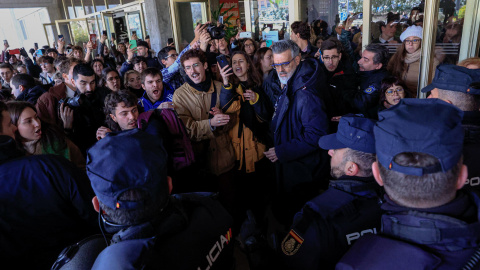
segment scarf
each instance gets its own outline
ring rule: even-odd
[[[406,64],[410,64],[414,62],[419,61],[421,54],[421,49],[418,49],[416,52],[412,53],[407,53],[405,58],[404,61]]]
[[[211,81],[212,83],[211,74],[210,76],[209,72],[205,72],[206,76],[206,80],[197,84],[196,84],[192,81],[188,75],[186,76],[185,77],[187,83],[191,86],[197,90],[201,92],[208,92],[211,86]]]

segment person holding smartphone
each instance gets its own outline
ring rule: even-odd
[[[206,31],[206,25],[199,25],[197,31],[200,34],[197,40],[195,39],[188,45],[178,54],[174,46],[173,39],[169,39],[167,47],[164,47],[158,54],[158,58],[164,68],[161,70],[164,82],[170,84],[175,90],[185,83],[183,77],[180,73],[180,59],[183,54],[192,48],[198,39],[201,45],[201,49],[205,52],[208,45],[208,43],[211,39],[210,35]]]
[[[232,55],[231,66],[219,61],[220,71],[223,81],[220,98],[220,106],[225,114],[233,114],[232,121],[233,128],[229,132],[230,138],[235,151],[236,160],[234,201],[236,206],[233,212],[235,225],[240,226],[237,222],[242,222],[246,217],[245,213],[249,209],[253,210],[256,220],[262,220],[266,206],[265,196],[268,192],[269,185],[274,182],[272,176],[273,166],[266,157],[264,153],[268,147],[273,147],[273,140],[269,130],[269,123],[273,113],[273,107],[269,106],[269,102],[262,90],[262,78],[248,54],[243,51],[235,51]],[[255,185],[255,189],[250,188]]]

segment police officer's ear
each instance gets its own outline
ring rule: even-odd
[[[167,181],[169,190],[169,194],[171,194],[173,188],[172,179],[170,176],[167,176]],[[94,200],[96,198],[95,196]]]
[[[357,175],[359,172],[359,168],[357,164],[351,161],[348,161],[345,166],[344,171],[345,169],[345,174],[349,176],[357,176]]]
[[[458,190],[462,188],[465,184],[467,180],[468,176],[468,170],[467,166],[462,164],[460,170],[457,181],[456,185],[456,189]]]
[[[383,186],[384,185],[383,180],[381,177],[379,168],[378,163],[378,161],[374,161],[372,165],[372,172],[375,179],[377,183],[381,186]]]
[[[100,208],[99,206],[99,202],[97,196],[96,196],[92,199],[92,203],[94,208],[96,212],[99,212]]]

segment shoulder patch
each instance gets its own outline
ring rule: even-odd
[[[287,235],[284,239],[281,244],[281,248],[283,253],[288,256],[291,256],[297,253],[304,241],[305,240],[301,237],[292,229]]]
[[[364,93],[370,94],[376,91],[377,91],[377,89],[374,85],[370,85],[369,87],[364,90]]]

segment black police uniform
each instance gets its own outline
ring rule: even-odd
[[[231,227],[233,223],[232,219],[219,202],[211,198],[209,193],[192,193],[190,194],[177,194],[172,196],[168,205],[157,220],[129,227],[115,234],[112,239],[112,244],[108,247],[98,256],[92,269],[143,269],[144,266],[150,269],[233,269],[233,241]]]
[[[371,176],[367,178],[343,176],[336,180],[330,181],[330,188],[305,205],[301,212],[296,214],[292,228],[281,244],[281,257],[287,269],[333,269],[335,265],[355,241],[361,236],[368,233],[376,233],[380,231],[380,221],[382,213],[380,207],[381,199],[381,188]]]
[[[10,136],[0,135],[0,252],[0,264],[2,269],[49,269],[57,256],[64,247],[89,235],[99,232],[97,222],[97,216],[90,202],[94,194],[89,184],[89,180],[86,174],[78,169],[70,162],[61,156],[53,155],[38,155],[23,157],[21,152],[16,149],[16,143]]]
[[[459,191],[456,198],[449,203],[438,207],[423,209],[415,209],[402,207],[389,200],[386,195],[387,202],[381,208],[389,212],[382,217],[382,235],[366,235],[360,239],[340,261],[336,269],[428,269],[478,269],[478,265],[471,268],[462,268],[470,261],[474,262],[478,252],[480,244],[480,224],[478,219],[480,202],[478,195],[464,191]]]
[[[464,187],[468,189],[472,189],[480,191],[480,124],[480,112],[476,111],[466,111],[463,118],[462,123],[465,132],[463,153],[464,163],[468,168],[468,179]]]

